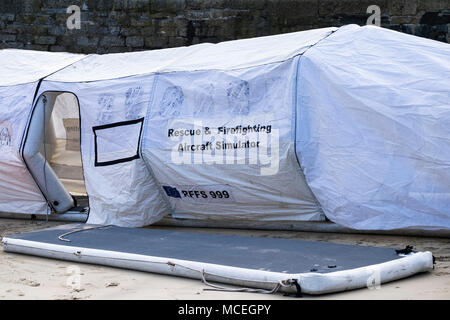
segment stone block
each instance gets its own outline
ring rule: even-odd
[[[126,46],[136,48],[145,46],[144,45],[144,38],[139,36],[128,36],[130,37],[126,37]]]
[[[186,0],[152,0],[150,3],[150,11],[153,12],[166,12],[173,13],[181,11],[185,9],[186,7]],[[206,0],[204,1],[207,2]]]
[[[446,4],[448,7],[448,1],[444,0],[418,0],[417,7],[418,11],[419,10],[436,12],[445,9],[450,9],[450,8],[446,8]]]
[[[155,48],[166,48],[168,45],[169,41],[167,36],[152,36],[148,37],[145,37],[145,47],[148,48],[154,49]]]
[[[418,0],[389,0],[388,3],[388,13],[391,15],[398,15],[396,16],[405,15],[415,15],[417,12],[417,8]]]
[[[87,36],[79,36],[76,41],[77,45],[82,46],[89,46],[93,47],[97,46],[99,42],[99,38],[94,36],[95,37]]]
[[[34,40],[35,44],[40,45],[54,45],[56,42],[56,37],[54,36],[36,36]]]
[[[17,36],[13,34],[0,34],[0,42],[14,42],[16,40]]]
[[[103,36],[105,37],[101,38],[99,45],[103,47],[116,47],[123,46],[125,45],[125,41],[123,38],[115,36]]]
[[[48,45],[32,44],[26,44],[24,47],[24,49],[31,50],[43,51],[47,51],[48,49]]]
[[[50,46],[49,50],[52,52],[65,52],[66,50],[67,49],[63,46],[55,45],[51,45],[53,46]]]

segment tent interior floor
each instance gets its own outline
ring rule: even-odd
[[[3,241],[4,251],[14,252],[72,261],[91,263],[158,273],[169,274],[235,285],[242,287],[247,286],[269,290],[284,279],[297,279],[303,285],[303,276],[309,281],[334,283],[326,289],[311,289],[309,293],[314,294],[354,289],[358,286],[344,284],[351,278],[365,283],[373,267],[385,268],[388,273],[399,275],[386,281],[399,279],[416,273],[430,270],[430,262],[422,260],[420,267],[413,267],[417,262],[410,259],[421,254],[430,254],[425,258],[430,261],[431,253],[413,253],[405,255],[399,254],[396,249],[300,240],[236,235],[210,234],[195,232],[140,228],[130,228],[111,226],[98,226],[82,224],[65,224],[56,227],[4,237]],[[298,293],[299,288],[291,283],[288,284]],[[340,282],[336,287],[335,281]]]

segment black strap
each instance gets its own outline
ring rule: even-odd
[[[397,254],[403,254],[407,255],[414,252],[417,252],[413,250],[413,246],[409,245],[407,245],[404,249],[396,250],[395,250]]]
[[[303,297],[302,290],[300,284],[299,284],[297,279],[292,279],[294,286],[295,284],[296,290],[296,297]]]

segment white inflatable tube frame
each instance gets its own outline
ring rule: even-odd
[[[51,205],[56,213],[62,213],[74,207],[74,201],[47,161],[44,155],[40,154],[40,148],[45,139],[45,129],[49,123],[56,100],[59,93],[47,93],[40,96],[37,102],[30,120],[27,134],[23,149],[23,156],[27,166],[34,179],[47,200]]]

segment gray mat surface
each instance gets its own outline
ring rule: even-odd
[[[229,235],[225,235],[151,229],[117,227],[113,226],[100,229],[87,230],[65,236],[72,242],[64,242],[57,238],[64,233],[79,229],[93,227],[84,224],[59,225],[58,227],[10,236],[8,238],[22,239],[45,243],[122,252],[193,261],[268,271],[294,273],[315,272],[324,273],[356,268],[381,263],[400,258],[392,248],[382,248],[288,239]]]

